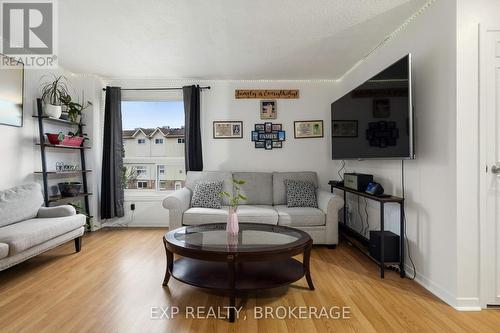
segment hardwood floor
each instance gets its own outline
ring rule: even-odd
[[[361,254],[343,243],[333,250],[320,246],[313,248],[311,256],[311,271],[316,290],[309,292],[305,278],[290,287],[249,295],[238,321],[233,325],[222,319],[186,319],[186,307],[202,307],[206,311],[227,305],[227,298],[222,295],[195,288],[171,279],[167,288],[161,286],[165,269],[165,258],[162,240],[165,229],[115,229],[98,231],[84,237],[81,252],[75,254],[73,241],[0,273],[0,332],[204,332],[395,332],[498,332],[500,328],[500,312],[495,310],[476,312],[459,312],[445,304],[414,282],[407,279],[402,280],[396,273],[388,272],[385,280],[379,279],[375,265]],[[255,307],[299,306],[318,307],[350,306],[350,319],[270,319],[256,319],[253,312]],[[179,307],[180,313],[169,319],[151,319],[153,306],[154,317],[170,313],[166,307]]]

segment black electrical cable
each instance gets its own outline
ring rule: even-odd
[[[406,229],[407,231],[406,222],[406,215],[404,211],[403,212],[404,231],[404,235],[401,236],[404,237],[406,241],[407,252],[413,269],[413,277],[410,279],[413,280],[416,278],[417,271],[416,273],[416,268],[412,259],[409,244]],[[401,172],[402,196],[404,200],[405,198],[405,187],[404,166],[404,160],[402,160],[401,166],[402,168]],[[405,200],[403,203],[403,208],[405,204]]]
[[[357,196],[357,213],[359,218],[361,222],[361,228],[360,233],[364,235],[365,226],[364,221],[360,212],[360,198],[361,197]]]

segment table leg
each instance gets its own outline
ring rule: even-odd
[[[310,270],[310,254],[312,247],[312,242],[310,242],[306,247],[304,252],[303,261],[303,268],[308,285],[310,290],[314,290],[315,288],[311,277]]]
[[[380,272],[381,278],[384,278],[384,270],[385,262],[384,264],[385,256],[384,241],[385,237],[384,226],[384,203],[380,202],[380,217],[381,237],[381,241],[380,262]]]
[[[230,255],[232,256],[228,256],[229,281],[229,290],[230,288],[229,295],[229,320],[231,323],[235,322],[235,305],[236,307],[235,300],[236,297],[235,292],[235,267],[234,256]]]
[[[347,204],[347,198],[346,191],[344,191],[343,194],[344,205],[343,206],[343,220],[344,226],[347,225],[347,208],[346,210]]]
[[[400,277],[403,278],[406,276],[405,271],[405,219],[404,202],[401,202],[400,205],[400,266]]]
[[[173,253],[168,250],[166,245],[166,241],[164,238],[164,243],[166,255],[166,269],[164,278],[163,283],[162,285],[165,286],[168,284],[172,270],[173,270]]]

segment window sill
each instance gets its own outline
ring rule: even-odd
[[[137,200],[148,201],[160,201],[164,199],[167,195],[173,192],[173,190],[165,191],[147,190],[149,189],[141,190],[131,189],[133,190],[125,190],[124,193],[124,200],[127,201],[134,200],[139,201]]]

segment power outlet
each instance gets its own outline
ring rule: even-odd
[[[133,202],[130,206],[131,211],[134,211],[135,209],[135,205]]]

